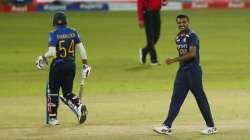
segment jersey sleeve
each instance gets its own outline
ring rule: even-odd
[[[48,46],[52,46],[56,47],[56,39],[53,33],[54,32],[49,32],[48,39]]]
[[[143,9],[143,0],[137,0],[137,10],[138,20],[144,22]]]
[[[76,36],[74,40],[76,44],[80,43],[81,41],[79,33],[76,31],[75,32]]]
[[[193,46],[197,47],[199,43],[197,35],[195,33],[191,33],[190,35],[189,42],[189,46]]]

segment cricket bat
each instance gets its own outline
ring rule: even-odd
[[[79,93],[80,101],[82,102],[83,91],[84,83],[84,78],[81,78],[80,85]]]

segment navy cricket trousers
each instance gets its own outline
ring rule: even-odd
[[[52,63],[51,62],[49,77],[49,81],[47,85],[46,92],[46,123],[48,123],[48,119],[51,118],[57,118],[57,114],[59,103],[59,94],[60,88],[62,88],[63,96],[66,98],[70,98],[74,96],[73,92],[72,94],[73,85],[73,81],[75,76],[76,66],[75,61],[70,59],[54,59]]]
[[[177,73],[174,85],[174,88],[172,96],[169,110],[168,115],[165,121],[164,122],[165,125],[171,128],[173,122],[178,114],[181,107],[187,95],[189,90],[191,91],[195,98],[199,108],[205,121],[207,126],[209,127],[213,127],[214,123],[207,98],[203,89],[202,78],[202,71],[200,66],[196,66],[188,69],[182,68],[179,69]]]

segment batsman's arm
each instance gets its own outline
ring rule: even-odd
[[[84,48],[83,43],[79,42],[81,43],[76,44],[76,48],[78,48],[79,52],[82,62],[83,66],[82,65],[81,73],[82,79],[86,79],[88,77],[91,70],[91,68],[88,63],[87,55],[85,47]]]
[[[54,57],[56,54],[56,48],[52,46],[50,46],[47,52],[43,55],[38,56],[38,57],[36,61],[36,67],[41,70],[42,69],[44,69],[48,64],[48,60],[50,57]]]
[[[82,62],[82,64],[87,64],[88,66],[87,55],[86,50],[84,46],[83,47],[83,43],[79,42],[81,43],[76,44],[76,48],[78,49]]]
[[[43,56],[47,59],[52,58],[50,57],[55,57],[56,55],[56,47],[52,46],[49,46],[48,50]]]

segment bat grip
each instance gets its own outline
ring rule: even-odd
[[[80,82],[80,85],[84,85],[84,79],[82,78]]]

